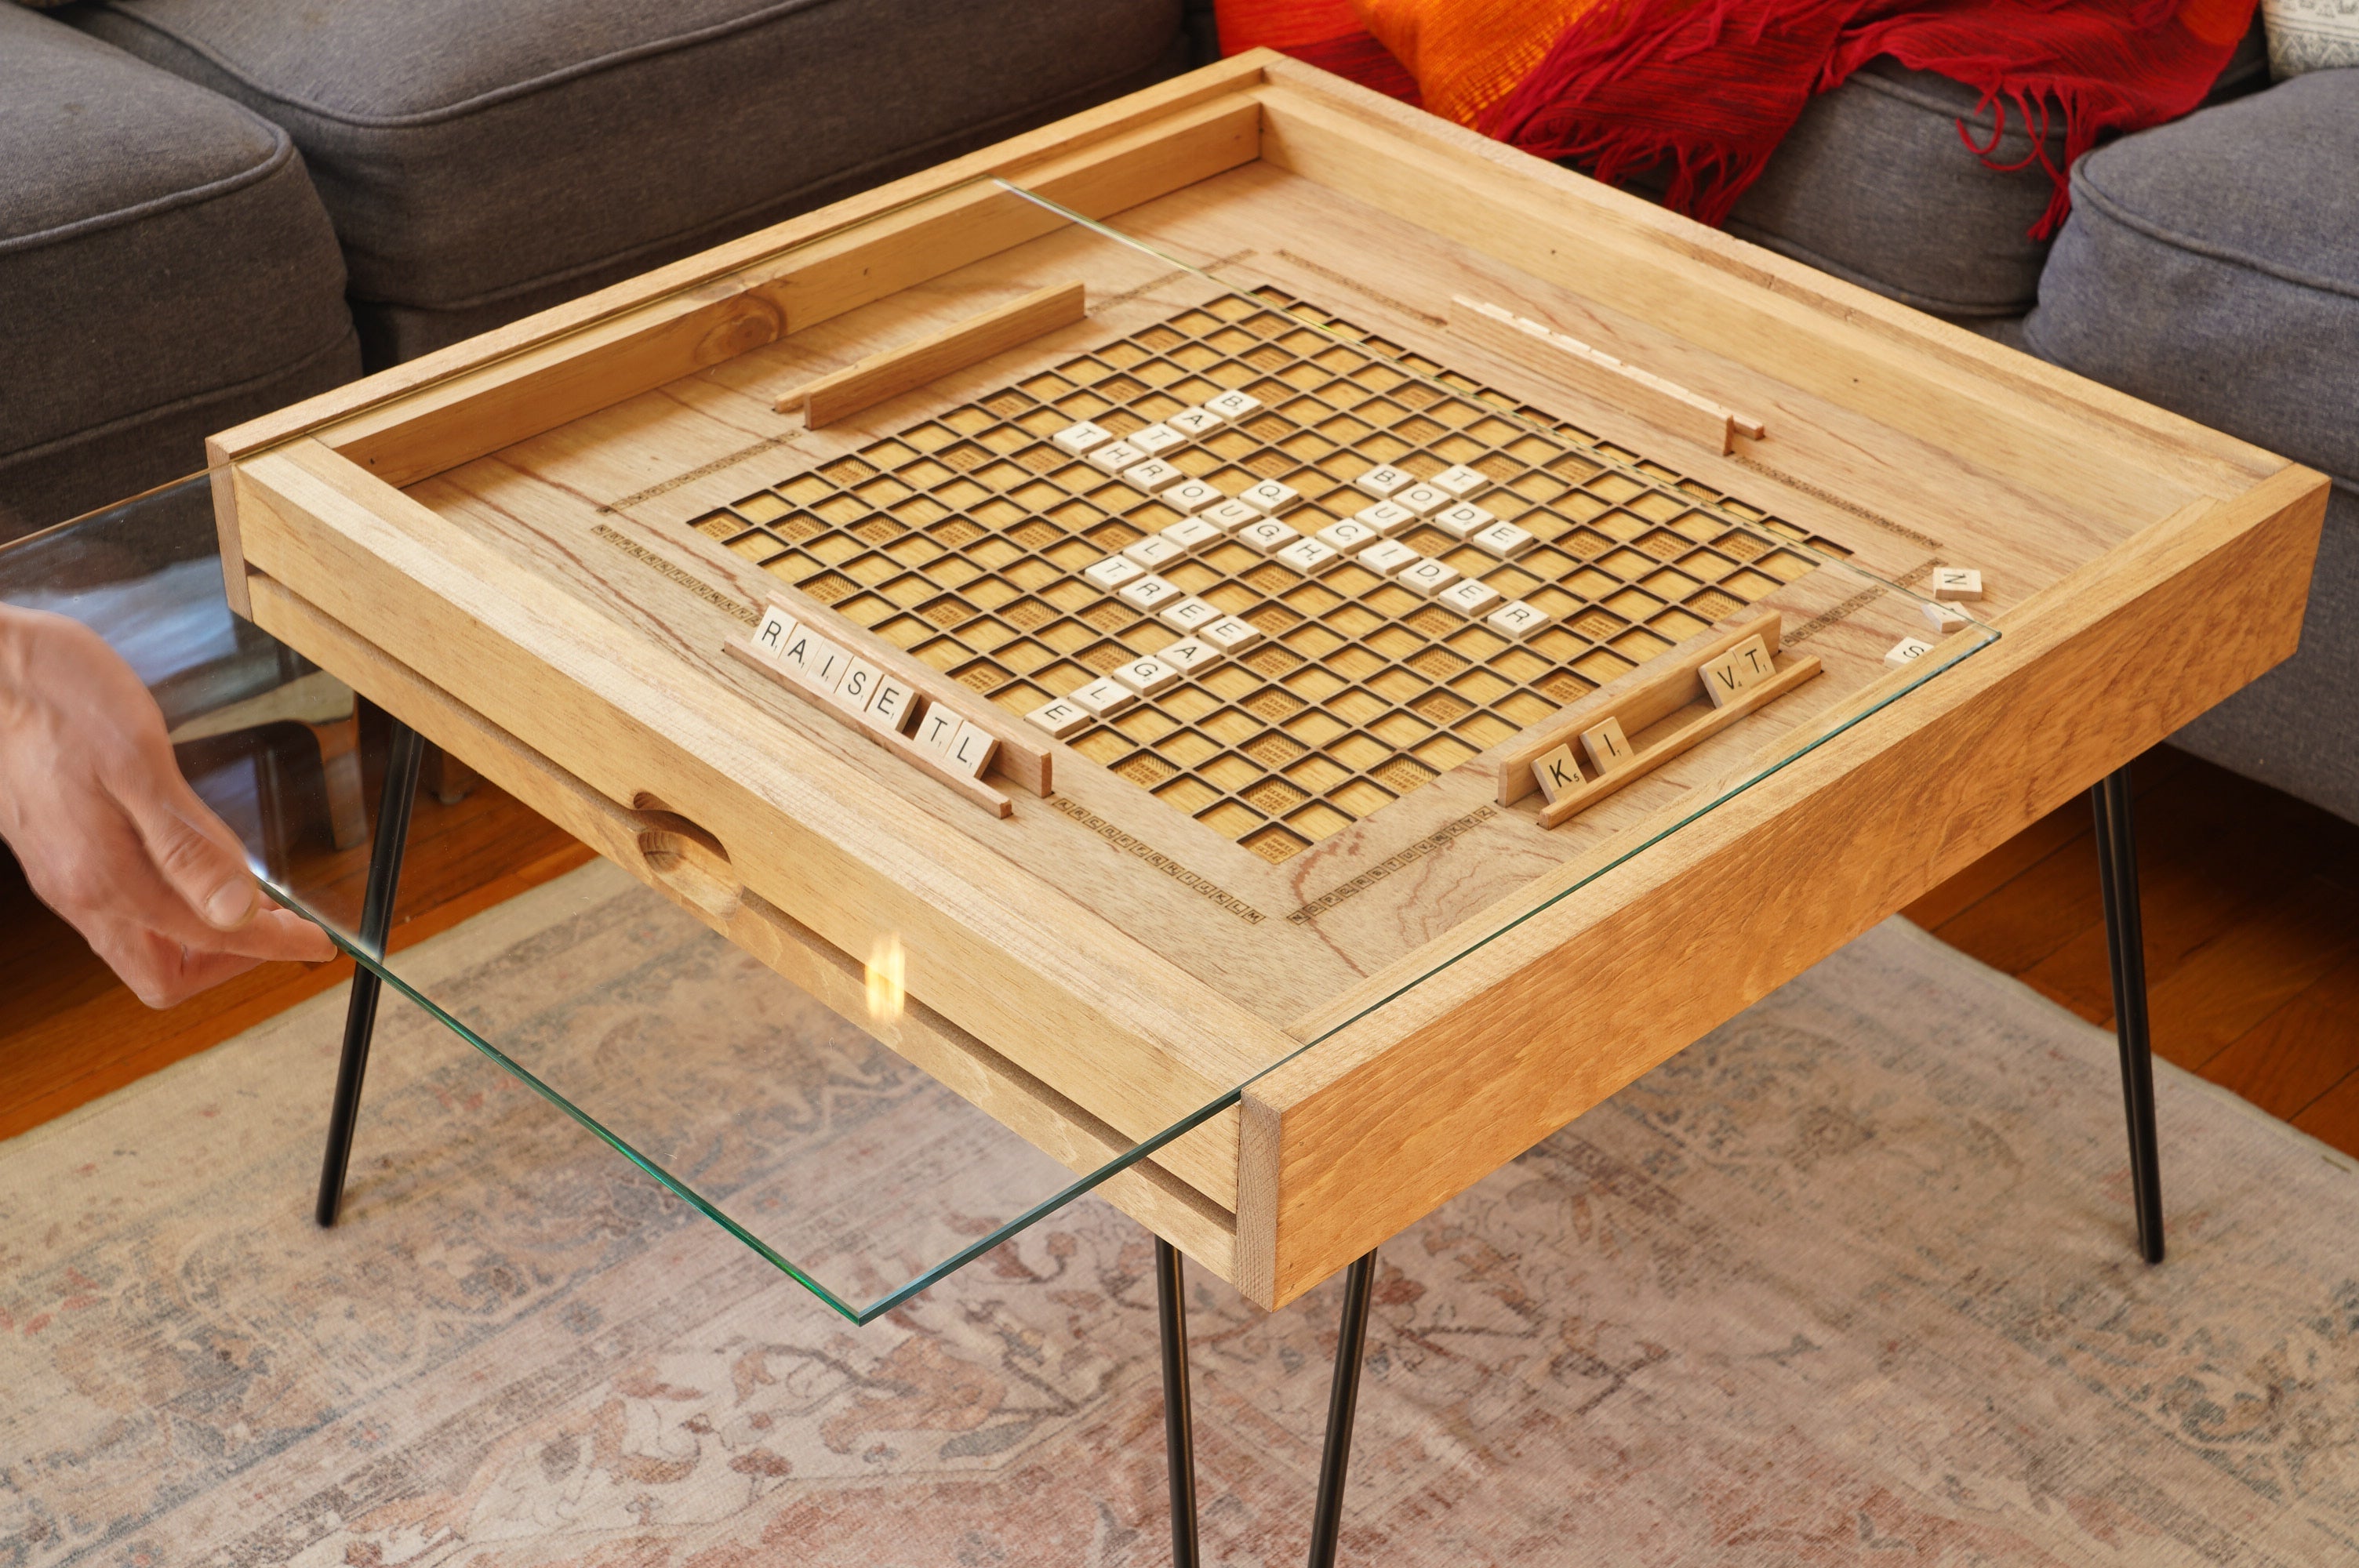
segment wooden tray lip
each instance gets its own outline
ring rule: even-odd
[[[750,276],[807,246],[962,188],[1001,179],[1021,187],[1027,173],[1071,153],[1222,100],[1243,103],[1291,95],[1311,98],[1398,142],[1454,157],[1594,210],[1682,261],[1808,306],[1847,325],[1866,325],[1997,386],[2063,397],[2107,424],[2125,423],[2204,446],[2224,470],[2257,482],[2290,461],[2281,456],[1895,301],[1864,287],[1385,97],[1320,69],[1264,48],[1249,50],[1104,105],[873,189],[230,427],[209,438],[214,468],[307,435],[332,447],[335,428],[518,356],[556,348],[655,302],[711,295],[760,281]]]
[[[1556,198],[1571,197],[1641,232],[1668,254],[1851,322],[1872,321],[1886,334],[2006,390],[2037,389],[2045,400],[2062,398],[2105,425],[2133,424],[2151,435],[2183,437],[2199,432],[2221,478],[2245,489],[2287,466],[2285,460],[2020,355],[2020,364],[1992,365],[1995,345],[1869,293],[1438,121],[1406,122],[1394,105],[1299,63],[1257,50],[1112,104],[1083,129],[1082,147],[1220,102],[1253,103],[1272,89],[1314,99],[1404,143],[1469,158]],[[420,399],[415,418],[432,412],[431,395],[480,371],[535,354],[557,353],[642,308],[668,301],[720,302],[769,264],[883,215],[996,176],[1013,179],[1071,149],[1068,121],[881,188],[405,365],[392,369],[218,435],[210,442],[217,464],[234,465],[313,439],[332,450],[340,427]],[[1569,937],[1611,911],[1599,898],[1557,898],[1539,914]],[[347,460],[353,482],[393,498],[400,490]],[[1655,838],[1634,855],[1652,855],[1666,840]]]

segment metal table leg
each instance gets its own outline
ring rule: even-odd
[[[1174,1562],[1176,1568],[1196,1568],[1200,1561],[1183,1292],[1182,1258],[1177,1249],[1158,1238],[1156,1265]],[[1312,1529],[1310,1568],[1331,1568],[1335,1559],[1360,1377],[1362,1371],[1376,1255],[1373,1250],[1351,1265],[1348,1271]]]
[[[380,801],[358,933],[361,946],[374,957],[383,957],[425,743],[415,731],[397,720],[393,725],[391,751]],[[364,967],[356,966],[349,998],[344,1035],[315,1212],[316,1222],[324,1228],[337,1222],[382,982],[377,975]]]
[[[2128,1132],[2136,1231],[2140,1254],[2148,1264],[2160,1262],[2166,1253],[2135,828],[2128,768],[2108,774],[2092,792]]]
[[[1338,1544],[1348,1461],[1363,1363],[1376,1255],[1374,1250],[1351,1264],[1347,1276],[1309,1558],[1310,1568],[1332,1568]]]
[[[1156,1269],[1174,1568],[1196,1568],[1200,1562],[1184,1302],[1183,1258],[1177,1249],[1158,1237],[1156,1240]]]

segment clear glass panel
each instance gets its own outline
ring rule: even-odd
[[[825,235],[762,266],[810,291],[809,325],[651,394],[407,487],[414,501],[545,569],[540,592],[605,609],[615,598],[712,666],[769,602],[851,643],[869,634],[1016,729],[1141,661],[1245,629],[1114,708],[1063,716],[1055,802],[1018,795],[1015,821],[922,789],[912,807],[1043,876],[1209,988],[1278,1027],[1326,1009],[1304,1052],[1509,928],[1514,895],[1542,873],[1568,878],[1560,900],[1996,638],[1881,571],[1876,561],[1457,369],[1447,339],[1398,328],[1364,295],[1272,260],[1220,262],[1167,233],[1152,248],[997,181],[982,181]],[[1234,1104],[1267,1055],[1097,1142],[1067,1141],[1068,1170],[956,1098],[660,897],[615,873],[579,873],[534,893],[538,937],[505,961],[533,975],[522,988],[476,966],[418,973],[362,938],[362,813],[382,758],[263,762],[252,748],[208,752],[194,772],[277,892],[413,1000],[848,1316],[865,1320]],[[223,605],[203,476],[0,553],[0,597],[78,615],[125,652],[192,745],[238,733],[238,710],[318,674]],[[1529,741],[1600,688],[1627,692],[1709,631],[1779,611],[1776,700],[1716,719],[1692,669],[1671,702],[1634,708],[1622,743],[1661,761],[1626,783],[1568,758],[1582,809],[1549,828],[1539,794],[1496,800],[1495,776],[1528,777]],[[878,351],[1082,283],[1089,311],[863,401],[837,373]],[[749,701],[896,789],[897,760],[774,670],[740,676]],[[1462,838],[1507,849],[1518,873],[1429,908],[1370,888]],[[930,977],[865,954],[877,1007],[923,1007]],[[1175,589],[1170,604],[1143,603],[1089,569],[1125,551]],[[905,287],[863,298],[858,250],[889,239]],[[1063,878],[1060,855],[1171,882],[1131,904],[1112,875]],[[1413,979],[1341,1011],[1353,983],[1424,949]],[[1342,524],[1371,530],[1438,573],[1418,585]],[[315,732],[338,723],[327,676],[301,717]],[[773,401],[832,387],[806,414],[774,415]],[[1160,614],[1183,600],[1210,606],[1202,627]]]
[[[430,781],[421,787],[412,844],[444,827],[440,843],[413,854],[387,954],[358,938],[366,869],[388,760],[388,725],[332,676],[230,611],[223,592],[208,476],[200,474],[0,548],[0,603],[65,615],[96,630],[138,674],[162,708],[184,775],[246,845],[249,863],[280,901],[321,922],[340,945],[387,981],[385,1008],[418,1005],[847,1316],[865,1320],[988,1246],[1072,1185],[1075,1176],[625,874],[599,863],[536,888],[495,917],[459,928],[473,950],[442,953],[424,970],[404,923],[449,892],[485,848],[472,838],[467,801],[438,810]],[[373,1170],[365,1098],[346,1213],[363,1224]],[[325,1128],[332,1083],[311,1084]]]

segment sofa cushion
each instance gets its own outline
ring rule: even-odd
[[[2173,735],[2171,743],[2359,823],[2359,691],[2349,673],[2359,665],[2359,489],[2337,483],[2330,498],[2298,654]]]
[[[2190,725],[2174,742],[2359,821],[2359,691],[2349,673],[2359,659],[2359,70],[2311,73],[2092,152],[2074,171],[2074,208],[2043,278],[2038,307],[2023,323],[2023,345],[2044,358],[2332,474],[2335,478],[2299,649],[2295,657]]]
[[[344,245],[353,304],[374,364],[413,355],[1138,84],[1184,60],[1179,0],[108,0],[79,15],[80,26],[149,60],[238,100],[287,128],[302,150]]]
[[[358,362],[334,235],[288,135],[249,112],[39,14],[0,5],[0,537],[13,536],[203,466],[203,435],[351,377]]]
[[[1872,61],[1843,85],[1813,99],[1757,180],[1736,203],[1725,226],[1729,232],[1920,308],[1961,319],[2020,315],[2033,304],[2049,244],[2028,237],[2054,192],[2020,115],[2010,114],[1987,165],[1962,144],[1958,122],[1965,121],[1977,146],[1988,146],[1995,120],[1975,91],[1934,72],[1912,70],[1885,57]],[[2267,62],[2257,27],[2238,50],[2212,92],[2215,100],[2255,89],[2267,81]],[[2060,127],[2048,127],[2043,141],[2047,159],[2060,166],[2064,141]]]
[[[2025,346],[2045,358],[2350,481],[2359,476],[2359,70],[2306,73],[2269,90],[2097,149],[2073,170],[2074,212],[2060,235],[2024,333]]]

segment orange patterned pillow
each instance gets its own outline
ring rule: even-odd
[[[1470,125],[1536,66],[1570,23],[1600,0],[1217,0],[1222,49],[1229,54],[1267,46]]]
[[[1353,0],[1369,32],[1397,58],[1418,82],[1426,109],[1466,125],[1475,125],[1485,110],[1513,89],[1540,60],[1574,19],[1593,8],[1600,0]]]
[[[1265,46],[1408,102],[1418,102],[1417,84],[1397,60],[1367,31],[1351,0],[1217,0],[1216,14],[1223,52],[1231,55]]]

